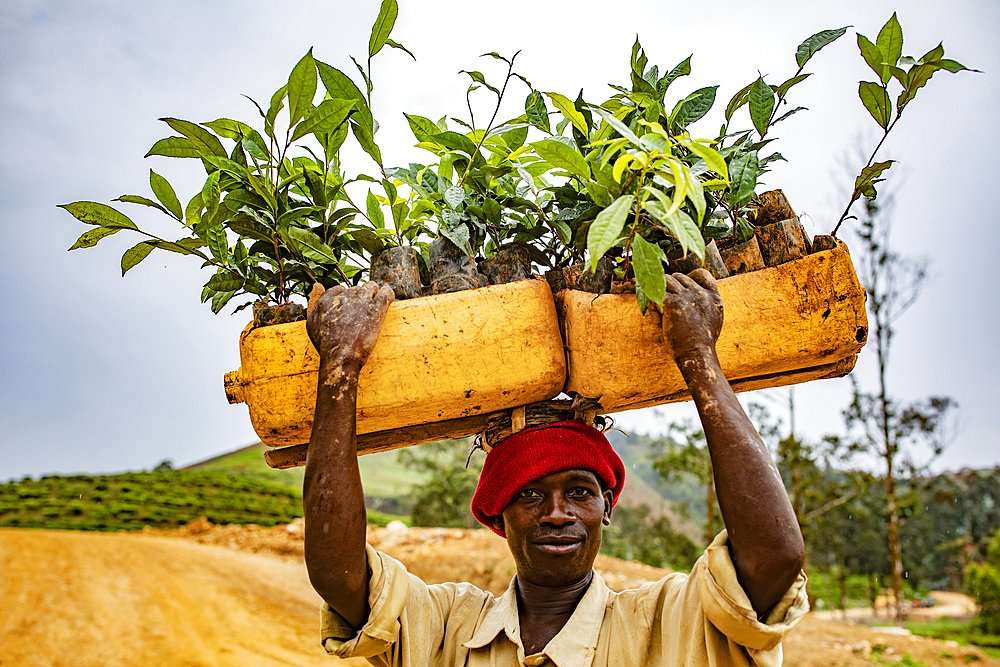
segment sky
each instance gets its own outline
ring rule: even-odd
[[[213,314],[198,298],[207,276],[191,258],[156,252],[122,279],[119,256],[139,239],[120,233],[92,249],[66,252],[86,227],[56,205],[81,200],[106,202],[125,193],[149,196],[149,168],[169,178],[184,202],[202,185],[196,161],[141,157],[170,130],[156,118],[170,116],[203,123],[224,116],[252,121],[256,113],[244,94],[264,103],[310,46],[317,58],[354,74],[348,55],[364,56],[377,0],[168,2],[4,0],[0,9],[0,285],[10,307],[0,310],[0,481],[30,476],[149,469],[166,458],[181,466],[256,442],[245,407],[226,403],[222,375],[239,367],[238,337],[249,315]],[[423,160],[401,112],[465,117],[466,68],[500,78],[497,61],[479,58],[483,52],[519,53],[515,68],[539,89],[601,100],[610,95],[607,82],[627,82],[629,52],[637,33],[651,62],[669,69],[692,53],[693,74],[672,84],[676,96],[719,83],[717,108],[691,128],[696,136],[715,137],[726,100],[761,73],[773,84],[794,74],[796,46],[818,30],[855,26],[808,63],[814,76],[792,90],[791,103],[810,108],[779,125],[776,147],[787,159],[766,176],[766,186],[783,189],[811,234],[830,232],[851,188],[838,164],[861,141],[873,146],[875,125],[857,98],[857,81],[872,78],[856,47],[854,29],[872,39],[895,10],[904,30],[904,53],[919,57],[943,40],[947,56],[984,73],[937,74],[910,105],[879,156],[900,161],[887,174],[897,199],[893,243],[898,252],[930,260],[930,277],[919,301],[898,321],[888,376],[889,393],[905,402],[946,394],[959,403],[957,436],[935,469],[1000,465],[1000,390],[997,385],[998,273],[991,264],[998,255],[996,181],[1000,6],[989,0],[883,2],[879,0],[804,3],[785,0],[699,3],[646,0],[478,3],[437,0],[402,0],[393,37],[417,56],[387,50],[375,58],[373,105],[386,164]],[[850,382],[845,379],[808,383],[794,389],[796,434],[814,440],[843,430],[841,412],[850,399]],[[683,406],[621,414],[618,423],[627,431],[659,433],[672,420],[692,418],[693,410]],[[853,374],[865,390],[875,389],[874,351],[866,347]],[[788,390],[773,390],[757,398],[788,426]],[[127,207],[141,228],[176,233],[154,210]],[[500,115],[517,116],[528,89],[516,89]],[[349,173],[373,169],[362,153],[347,154]]]

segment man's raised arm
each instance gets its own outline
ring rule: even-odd
[[[356,404],[359,372],[378,339],[387,310],[393,299],[392,289],[369,283],[359,287],[334,287],[324,293],[321,287],[314,287],[311,297],[307,327],[310,338],[321,356],[316,407],[304,476],[303,499],[305,518],[305,559],[311,583],[323,599],[354,628],[361,628],[368,616],[368,570],[365,550],[366,514],[356,452]]]
[[[758,433],[746,415],[723,374],[716,352],[715,344],[722,327],[723,315],[722,302],[714,278],[703,268],[688,275],[676,274],[667,277],[667,296],[662,310],[664,338],[691,392],[702,422],[712,462],[716,491],[722,516],[728,531],[731,554],[738,578],[755,611],[762,616],[779,600],[796,578],[804,561],[804,542],[779,473]]]

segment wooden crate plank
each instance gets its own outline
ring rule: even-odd
[[[781,385],[781,375],[836,363],[856,355],[868,337],[864,290],[859,284],[847,250],[844,246],[781,265],[724,279],[718,283],[725,309],[725,323],[716,347],[724,373],[731,382],[756,378],[754,388]],[[685,393],[685,382],[662,341],[659,314],[650,309],[644,317],[637,311],[634,294],[596,295],[568,290],[557,295],[568,359],[566,391],[600,401],[606,411],[661,404]]]
[[[544,280],[526,281],[392,303],[381,336],[359,378],[358,409],[358,434],[373,433],[467,417],[552,398],[561,391],[565,378],[565,357],[551,292]],[[255,431],[264,443],[274,447],[308,442],[314,412],[319,359],[302,322],[246,330],[241,338],[241,369],[226,376],[226,390],[232,401],[246,402]]]

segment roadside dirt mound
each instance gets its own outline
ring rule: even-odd
[[[76,667],[228,667],[329,666],[335,663],[321,650],[318,640],[320,599],[309,585],[303,562],[199,544],[189,540],[131,533],[96,533],[0,529],[0,662],[1,666]],[[363,660],[335,664],[367,665]]]
[[[315,665],[366,665],[364,661],[339,662],[323,654],[318,644],[318,597],[309,585],[302,558],[302,522],[266,529],[250,526],[215,526],[200,520],[180,530],[133,533],[94,533],[0,529],[0,666],[103,667],[154,665],[165,667]],[[499,594],[506,588],[514,570],[504,542],[489,530],[369,528],[369,542],[403,562],[412,572],[429,582],[468,581]],[[850,666],[899,661],[906,654],[929,665],[1000,664],[979,651],[931,639],[880,634],[863,627],[821,620],[809,615],[785,645],[786,665],[809,667]],[[661,577],[668,571],[602,557],[595,566],[612,588],[622,589]]]

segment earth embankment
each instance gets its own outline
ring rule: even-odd
[[[0,529],[0,667],[115,667],[155,665],[159,667],[248,667],[366,665],[365,660],[339,661],[323,653],[318,643],[319,599],[309,584],[302,558],[301,523],[264,530],[251,526],[215,526],[202,522],[178,531],[113,533]],[[823,620],[810,613],[785,644],[785,664],[791,667],[857,666],[898,662],[907,655],[925,665],[1000,665],[977,649],[926,638],[882,634],[866,627]],[[468,581],[499,594],[506,587],[514,570],[503,541],[490,532],[437,529],[386,530],[370,529],[369,542],[400,560],[425,581]],[[660,577],[667,571],[601,557],[595,566],[612,588],[626,588]]]

